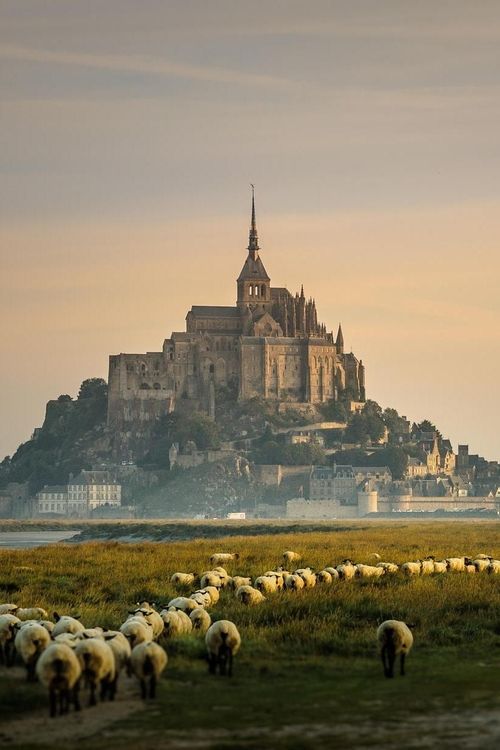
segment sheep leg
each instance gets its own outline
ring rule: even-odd
[[[389,676],[388,673],[388,668],[386,656],[387,648],[385,644],[384,644],[381,649],[381,658],[383,666],[384,675],[387,677]]]
[[[27,667],[27,681],[32,682],[36,681],[35,670],[35,662],[31,662],[26,665]]]
[[[147,693],[146,684],[144,679],[141,679],[140,683],[141,689],[141,697],[142,699],[146,699],[147,697]]]
[[[231,677],[232,677],[233,656],[233,655],[231,650],[229,651],[228,662],[228,676]]]
[[[149,690],[149,697],[153,700],[156,696],[156,676],[153,674],[150,679]]]
[[[214,654],[210,654],[208,661],[209,661],[209,672],[210,674],[214,674],[216,673],[216,669],[217,661],[216,657]]]
[[[96,700],[95,691],[96,693],[96,686],[94,681],[90,681],[90,695],[89,706],[95,706],[97,701]]]
[[[400,672],[401,676],[405,676],[405,654],[403,651],[400,656]]]
[[[4,644],[0,644],[0,664],[1,666],[5,665]]]
[[[52,718],[56,716],[57,703],[56,698],[56,693],[55,689],[51,686],[49,693],[49,714]]]
[[[77,682],[73,688],[73,690],[72,694],[74,707],[75,711],[80,711],[81,707],[79,699],[79,682]]]

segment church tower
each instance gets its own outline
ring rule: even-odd
[[[270,309],[271,305],[270,279],[259,255],[259,248],[256,224],[254,189],[252,184],[252,197],[251,220],[249,235],[248,255],[237,281],[237,304],[239,308],[245,310],[247,306],[251,309]]]

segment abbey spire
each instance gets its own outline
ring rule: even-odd
[[[252,184],[251,222],[249,234],[248,255],[237,281],[237,304],[241,307],[245,307],[249,305],[254,308],[257,306],[261,308],[265,306],[270,306],[271,302],[270,279],[259,255],[259,248],[256,222],[255,201],[255,194],[254,187]]]
[[[253,260],[257,258],[259,249],[258,240],[258,236],[256,224],[255,203],[255,191],[253,183],[251,186],[252,190],[251,224],[250,226],[248,251]]]

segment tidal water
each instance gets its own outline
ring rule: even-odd
[[[76,530],[67,530],[63,531],[60,530],[56,531],[38,531],[0,532],[0,549],[24,549],[53,544],[58,542],[67,540],[79,532]]]

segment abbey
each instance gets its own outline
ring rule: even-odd
[[[337,399],[343,394],[356,401],[365,400],[364,366],[353,354],[345,352],[341,325],[336,337],[319,322],[314,299],[306,299],[303,289],[294,295],[283,287],[272,287],[260,254],[255,214],[255,204],[253,195],[247,256],[237,280],[236,306],[192,306],[186,317],[186,332],[173,332],[159,352],[111,355],[109,363],[108,425],[113,432],[122,434],[124,445],[139,442],[158,417],[175,409],[181,402],[214,416],[217,386],[228,386],[236,391],[239,399],[261,398],[278,402],[319,403]]]

